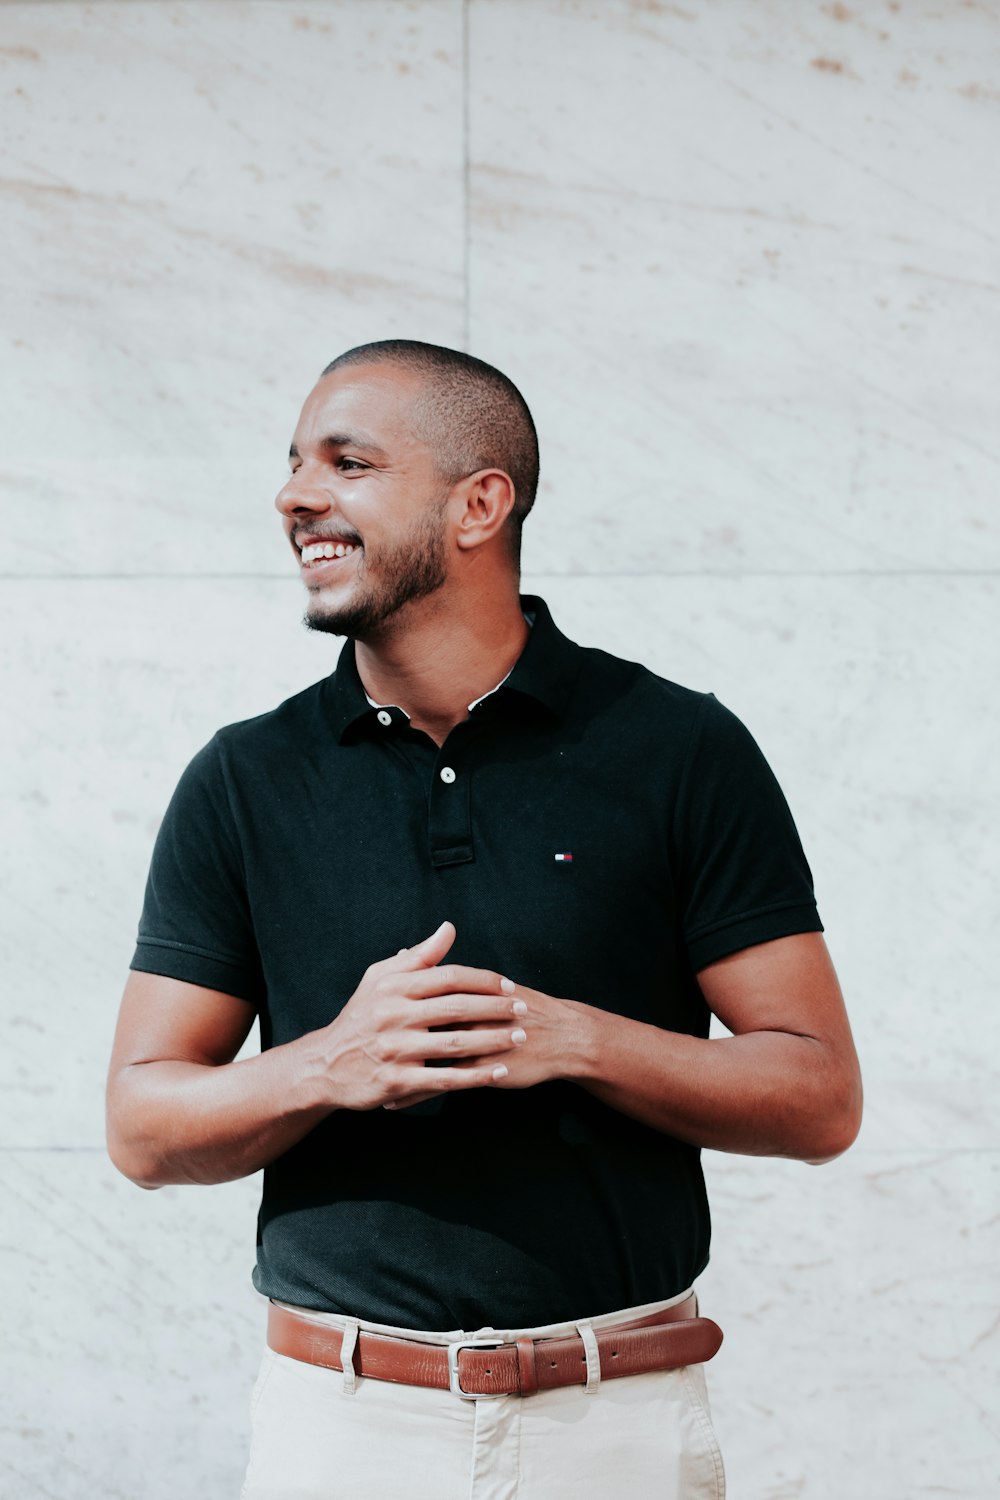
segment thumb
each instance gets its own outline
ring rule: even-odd
[[[445,956],[453,945],[457,934],[454,925],[449,921],[444,921],[434,933],[409,949],[403,950],[399,956],[404,957],[404,967],[408,969],[429,968],[438,964]]]

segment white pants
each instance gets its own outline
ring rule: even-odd
[[[635,1500],[724,1500],[723,1464],[712,1426],[702,1365],[607,1380],[588,1391],[581,1385],[501,1398],[465,1400],[451,1392],[357,1378],[352,1392],[350,1376],[281,1356],[266,1349],[251,1399],[253,1442],[241,1500],[507,1500],[605,1500],[620,1495]],[[410,1339],[437,1342],[492,1334],[494,1330],[425,1334],[361,1321],[359,1327]],[[586,1320],[595,1329],[634,1319],[684,1298],[677,1298]],[[496,1332],[499,1339],[564,1335],[582,1326],[573,1323]],[[348,1320],[310,1313],[343,1329]]]

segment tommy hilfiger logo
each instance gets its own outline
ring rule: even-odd
[[[561,862],[565,863],[574,861],[572,852],[556,852],[554,856],[555,862]]]

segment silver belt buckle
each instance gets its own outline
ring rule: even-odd
[[[448,1357],[449,1385],[452,1393],[466,1400],[488,1400],[499,1399],[511,1393],[506,1392],[480,1393],[468,1392],[461,1387],[458,1366],[458,1355],[461,1350],[470,1348],[489,1349],[500,1349],[507,1341],[494,1338],[472,1338],[447,1346]]]

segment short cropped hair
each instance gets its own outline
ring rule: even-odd
[[[535,500],[539,471],[538,439],[531,413],[521,393],[507,376],[482,360],[453,349],[412,340],[392,339],[363,344],[344,352],[324,368],[323,376],[345,366],[384,363],[394,364],[424,377],[425,386],[417,401],[415,415],[419,435],[432,448],[440,474],[450,484],[480,470],[497,468],[510,475],[516,498],[506,525],[513,561],[519,560],[521,527]]]

